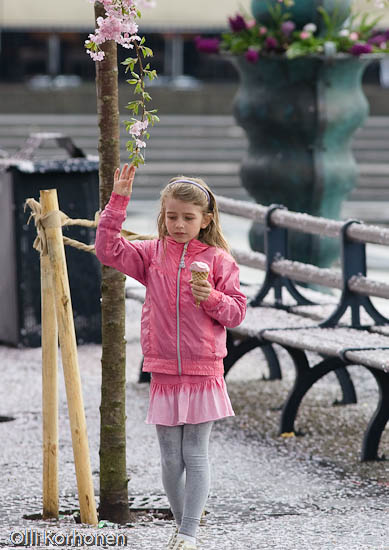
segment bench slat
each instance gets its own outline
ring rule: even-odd
[[[304,213],[290,211],[280,208],[274,211],[271,215],[271,220],[273,224],[277,226],[311,234],[336,238],[340,236],[344,222],[314,216]],[[230,199],[216,194],[216,198],[220,211],[223,212],[264,223],[266,218],[267,207],[258,204],[245,201]],[[358,224],[356,223],[347,228],[347,236],[352,240],[360,242],[389,245],[389,229],[363,223]]]
[[[384,350],[377,349],[373,350],[359,350],[347,351],[345,354],[346,358],[351,362],[355,364],[361,364],[382,370],[389,373],[389,349]]]
[[[360,330],[343,327],[336,327],[335,329],[329,328],[316,328],[298,329],[294,331],[284,330],[265,330],[262,334],[263,338],[267,341],[295,348],[314,352],[334,357],[341,356],[343,350],[350,348],[356,348],[389,347],[389,337],[370,332],[366,330]],[[389,352],[387,353],[386,366],[389,366]],[[374,357],[374,351],[371,351],[371,357]],[[381,365],[381,356],[379,362]]]
[[[248,308],[245,319],[239,326],[229,330],[233,335],[245,337],[260,337],[261,331],[270,327],[279,328],[288,328],[292,329],[298,327],[317,326],[317,322],[314,320],[306,318],[302,318],[296,315],[280,309],[276,309],[272,307],[254,307],[252,308]]]
[[[311,264],[305,264],[301,262],[283,259],[279,259],[271,264],[271,270],[278,275],[289,278],[294,281],[322,285],[327,287],[341,290],[343,287],[343,278],[339,270],[328,268],[320,268]],[[378,281],[361,275],[352,277],[348,282],[348,288],[354,292],[362,295],[389,298],[389,284],[382,281]],[[234,250],[232,252],[237,262],[242,265],[255,268],[262,270],[266,270],[266,256],[260,253],[247,251]]]
[[[340,271],[328,268],[320,268],[311,264],[305,264],[301,262],[283,259],[272,263],[271,268],[273,272],[296,281],[307,283],[313,283],[326,286],[330,288],[342,289],[343,285],[343,279]]]
[[[298,315],[316,320],[318,323],[329,318],[331,314],[335,311],[336,303],[330,304],[312,305],[305,305],[290,307],[290,311]],[[360,321],[362,325],[368,326],[372,326],[373,320],[363,308],[360,312]],[[338,323],[341,326],[351,326],[352,322],[351,310],[348,308],[344,315]]]
[[[376,333],[381,334],[387,336],[389,336],[389,325],[375,325],[369,328],[370,331]]]

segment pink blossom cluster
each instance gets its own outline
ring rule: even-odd
[[[154,0],[101,0],[107,16],[97,18],[97,28],[94,33],[89,35],[88,39],[85,43],[87,49],[87,53],[96,61],[101,61],[104,57],[104,52],[100,49],[100,45],[109,40],[114,40],[115,42],[128,49],[134,48],[133,42],[141,40],[138,34],[138,27],[137,20],[139,7],[151,7],[155,4]],[[90,0],[92,4],[95,0]]]
[[[142,122],[143,121],[138,121],[133,124],[132,125],[130,131],[131,134],[135,136],[141,136],[148,126],[148,121],[147,119]]]
[[[138,149],[145,148],[146,148],[146,142],[138,138],[136,138],[135,141],[136,146]]]
[[[146,148],[146,142],[141,138],[143,138],[148,127],[149,123],[148,119],[138,120],[132,123],[128,130],[129,134],[133,137],[137,149]]]

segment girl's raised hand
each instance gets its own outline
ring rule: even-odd
[[[114,175],[114,181],[113,192],[123,196],[127,196],[130,197],[132,192],[132,187],[136,169],[134,165],[125,164],[120,172],[120,168],[116,168]]]

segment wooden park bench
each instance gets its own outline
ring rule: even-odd
[[[365,432],[362,445],[361,460],[378,460],[378,449],[382,433],[389,418],[389,321],[372,303],[370,297],[389,298],[389,284],[368,279],[366,269],[366,243],[389,245],[389,229],[368,225],[355,220],[341,222],[288,211],[282,206],[265,207],[257,204],[234,200],[218,196],[219,211],[252,220],[265,226],[265,254],[233,250],[233,254],[238,264],[264,271],[264,281],[259,285],[242,286],[250,301],[246,317],[239,327],[227,330],[227,344],[228,354],[224,361],[226,375],[237,360],[256,347],[261,348],[267,360],[271,379],[281,378],[281,371],[274,343],[282,346],[292,358],[296,371],[295,383],[283,406],[280,421],[280,433],[292,432],[300,403],[307,392],[317,381],[332,370],[337,376],[343,392],[342,404],[356,403],[356,396],[354,386],[346,367],[358,364],[368,369],[376,379],[380,393],[379,402]],[[341,270],[321,268],[287,259],[288,230],[340,239],[341,248]],[[339,296],[296,286],[296,283],[337,289]],[[127,288],[127,297],[144,302],[144,288]],[[148,380],[144,375],[141,380]]]

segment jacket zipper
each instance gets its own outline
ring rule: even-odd
[[[180,318],[179,307],[180,289],[180,285],[181,271],[185,266],[185,256],[189,243],[185,243],[184,247],[180,261],[179,266],[177,278],[177,299],[176,303],[177,323],[177,348],[178,370],[179,376],[181,376],[182,372],[181,358],[180,351]]]

